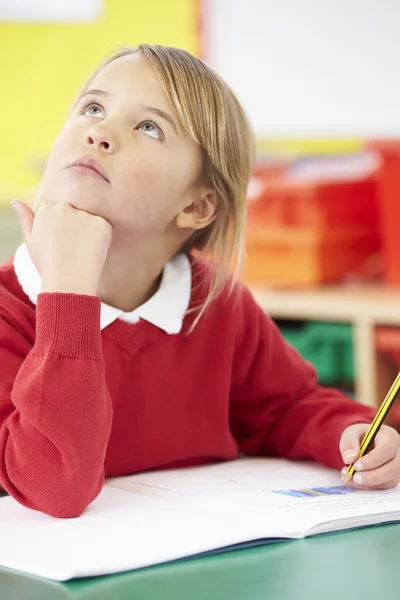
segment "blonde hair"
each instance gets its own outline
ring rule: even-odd
[[[227,271],[234,271],[235,275],[240,271],[245,251],[246,207],[247,192],[254,156],[254,139],[252,130],[242,107],[232,90],[214,70],[185,50],[166,46],[142,44],[137,48],[124,47],[103,62],[86,83],[84,90],[88,88],[95,77],[105,66],[117,59],[132,54],[140,53],[149,61],[159,78],[165,93],[174,108],[181,125],[199,147],[202,153],[203,173],[204,180],[215,190],[217,198],[216,216],[214,221],[202,230],[196,230],[189,238],[182,249],[186,252],[199,251],[210,257],[217,267],[213,270],[207,296],[193,325],[195,325],[208,307],[221,291]]]

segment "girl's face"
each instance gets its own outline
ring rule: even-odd
[[[197,182],[201,166],[200,150],[183,130],[152,66],[139,53],[116,59],[99,72],[92,82],[88,91],[83,94],[54,144],[43,180],[43,194],[48,204],[68,203],[77,208],[105,218],[113,225],[115,231],[141,237],[165,233],[175,226],[176,216],[200,197],[201,193]]]

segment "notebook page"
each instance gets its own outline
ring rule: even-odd
[[[0,498],[0,565],[39,576],[62,581],[70,578],[114,573],[156,564],[228,546],[260,537],[258,524],[238,520],[229,515],[225,517],[219,513],[189,502],[171,502],[105,486],[98,497],[78,519],[56,519],[21,506],[12,497]],[[272,535],[277,531],[275,526]]]
[[[178,470],[140,474],[109,483],[153,496],[164,494],[181,501],[185,496],[193,502],[198,502],[203,506],[225,515],[232,514],[236,519],[259,523],[259,530],[261,537],[268,535],[267,530],[272,531],[270,516],[274,515],[275,523],[282,536],[300,537],[314,533],[383,522],[400,519],[400,487],[387,491],[359,492],[350,487],[342,488],[339,472],[314,463],[285,461],[280,459],[270,459],[254,458],[228,462],[216,465]]]
[[[212,466],[144,474],[108,481],[99,496],[78,519],[55,519],[23,507],[10,497],[0,498],[0,565],[57,580],[119,572],[177,559],[242,542],[265,538],[298,537],[321,530],[334,530],[347,519],[347,526],[389,520],[400,505],[400,493],[397,487],[393,492],[350,492],[344,495],[313,495],[313,488],[337,488],[339,474],[319,466],[264,459],[245,459]]]
[[[311,486],[316,484],[321,485],[333,486],[341,484],[339,472],[311,462],[295,462],[278,459],[256,458],[245,458],[211,465],[173,470],[156,471],[108,480],[107,485],[153,497],[173,498],[177,501],[186,498],[205,500],[210,499],[214,500],[219,496],[245,496],[273,491],[279,489]]]

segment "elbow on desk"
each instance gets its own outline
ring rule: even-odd
[[[43,488],[35,491],[31,490],[30,492],[21,490],[8,485],[4,486],[7,492],[21,504],[28,508],[42,513],[55,518],[63,519],[76,518],[82,515],[89,505],[93,502],[100,492],[102,488],[104,478],[101,478],[96,485],[90,486],[85,486],[80,482],[72,482],[67,485],[54,486],[51,488]]]
[[[60,519],[67,519],[80,517],[98,494],[93,494],[77,497],[73,493],[64,495],[61,502],[58,497],[57,499],[49,497],[24,504],[28,507],[43,513],[49,516]]]
[[[18,454],[15,450],[12,441],[2,449],[0,436],[0,486],[19,503],[28,508],[56,518],[75,518],[80,516],[99,494],[103,486],[104,480],[103,455],[88,458],[84,453],[76,451],[62,454],[57,451],[50,452],[42,460],[37,459],[35,463],[32,453],[26,458],[27,453],[22,450]],[[5,437],[6,442],[10,440],[10,436]]]
[[[66,503],[62,505],[59,504],[55,505],[38,505],[35,509],[49,516],[60,519],[68,519],[77,518],[81,516],[85,511],[91,502],[91,500],[87,502],[72,502]]]
[[[104,477],[97,484],[89,487],[83,485],[83,482],[77,482],[60,488],[56,494],[46,496],[41,499],[34,508],[50,516],[61,519],[77,518],[81,516],[98,495],[102,488]]]

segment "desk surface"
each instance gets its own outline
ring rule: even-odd
[[[61,583],[40,579],[0,568],[0,600],[159,600],[299,600],[338,600],[347,598],[365,600],[398,600],[400,596],[400,524],[396,524],[268,545],[260,547],[145,569],[118,575]]]

